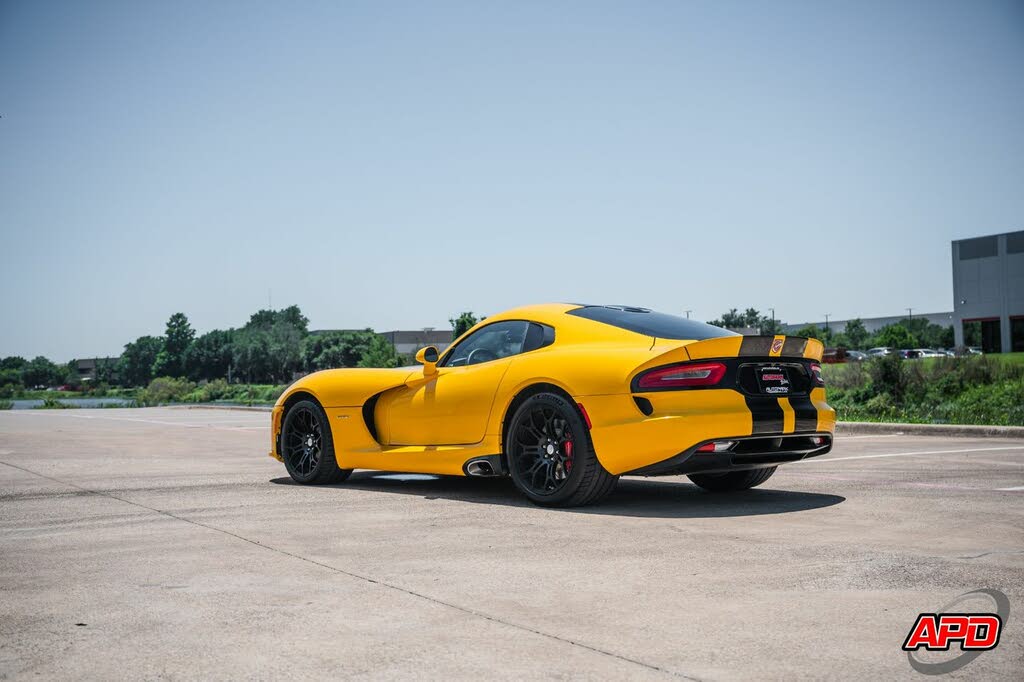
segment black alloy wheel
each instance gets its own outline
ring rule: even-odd
[[[511,475],[516,486],[534,503],[551,506],[577,506],[596,502],[611,492],[617,480],[602,467],[592,447],[587,427],[575,405],[561,395],[543,392],[531,395],[519,405],[508,424],[505,448]]]
[[[339,482],[347,478],[351,471],[338,468],[335,456],[329,424],[322,408],[316,403],[310,400],[302,400],[291,406],[285,414],[280,443],[280,451],[289,475],[298,483],[307,484],[318,484]]]
[[[515,458],[518,472],[525,486],[533,493],[539,495],[550,495],[566,484],[573,467],[575,444],[572,428],[568,421],[555,407],[539,403],[535,403],[519,422],[514,436]]]

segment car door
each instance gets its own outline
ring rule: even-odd
[[[483,439],[497,388],[515,356],[522,351],[529,324],[525,321],[512,320],[492,323],[481,328],[461,341],[444,355],[435,375],[428,377],[415,377],[404,387],[383,398],[379,407],[387,421],[388,445],[452,445],[477,443]]]

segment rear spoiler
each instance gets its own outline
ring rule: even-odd
[[[737,335],[697,341],[672,348],[643,364],[637,369],[637,373],[658,366],[696,360],[741,357],[777,358],[800,358],[821,361],[825,346],[816,339],[782,335],[768,336],[741,336]],[[657,341],[653,350],[659,351]]]
[[[684,348],[691,360],[728,357],[782,357],[811,359],[820,361],[823,357],[824,345],[816,339],[791,336],[777,335],[773,336],[747,336],[721,337],[687,344]]]

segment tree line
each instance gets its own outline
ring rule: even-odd
[[[828,346],[859,350],[882,346],[900,349],[923,348],[951,348],[954,344],[954,327],[934,324],[923,318],[907,318],[885,326],[873,333],[867,330],[861,319],[857,318],[847,322],[842,332],[835,332],[831,328],[808,324],[792,333],[793,336],[819,339]],[[749,308],[741,312],[734,308],[708,324],[732,329],[747,328],[756,329],[759,334],[778,334],[783,326],[779,321],[763,315],[756,309]],[[978,340],[972,340],[970,328],[965,324],[966,345],[977,345]]]
[[[193,381],[224,379],[233,382],[258,383],[288,383],[297,374],[338,367],[397,367],[400,361],[391,343],[371,329],[310,334],[306,316],[294,305],[280,310],[259,310],[242,328],[216,329],[198,336],[184,313],[175,313],[169,318],[163,336],[143,336],[126,344],[119,359],[98,359],[93,383],[127,387],[145,386],[156,377],[184,378]],[[66,384],[77,387],[81,383],[76,360],[61,366],[40,355],[32,360],[19,357],[7,357],[0,360],[0,389],[28,389]]]

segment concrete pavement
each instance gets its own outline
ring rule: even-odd
[[[841,437],[827,458],[784,466],[762,488],[731,496],[708,495],[681,478],[624,479],[614,496],[599,507],[560,511],[537,508],[524,501],[509,482],[357,472],[347,484],[319,489],[292,485],[281,464],[267,457],[267,414],[231,411],[158,408],[0,412],[0,676],[7,678],[290,678],[333,677],[671,679],[916,677],[900,647],[918,613],[936,609],[964,591],[990,586],[1008,594],[1012,609],[998,649],[984,654],[952,677],[1019,679],[1024,652],[1024,440],[879,434]]]

